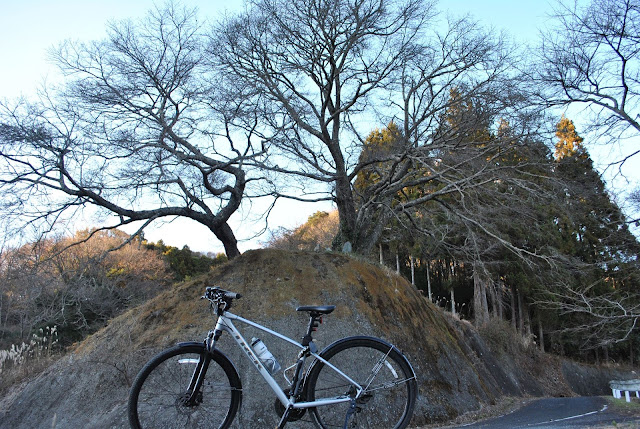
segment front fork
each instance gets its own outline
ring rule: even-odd
[[[210,330],[207,335],[205,339],[205,345],[208,352],[212,354],[215,349],[215,345],[220,338],[224,330],[226,330],[226,326],[223,321],[221,317],[218,317],[214,330]]]
[[[211,360],[211,354],[215,349],[215,345],[223,332],[218,322],[215,330],[209,331],[205,340],[205,347],[206,351],[203,357],[200,358],[194,371],[187,390],[183,398],[182,402],[184,406],[190,407],[199,405],[202,399],[201,390],[207,370]]]
[[[190,381],[188,388],[181,402],[183,406],[191,407],[199,405],[202,400],[201,389],[204,382],[204,376],[206,373],[211,360],[211,355],[205,352],[204,356],[199,359]]]

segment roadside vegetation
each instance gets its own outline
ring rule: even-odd
[[[209,271],[211,267],[226,261],[225,255],[202,255],[186,247],[179,249],[160,242],[156,243],[135,239],[120,231],[83,230],[70,237],[47,240],[0,253],[0,375],[2,388],[44,366],[70,346],[106,325],[108,321],[131,307],[138,305],[155,296],[172,284]]]

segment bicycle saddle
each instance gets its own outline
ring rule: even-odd
[[[337,307],[333,305],[328,305],[330,306],[301,306],[296,308],[296,311],[302,312],[304,311],[309,312],[313,312],[321,314],[329,314]]]

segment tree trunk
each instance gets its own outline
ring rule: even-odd
[[[356,236],[357,228],[356,229],[357,215],[351,185],[346,174],[338,174],[335,183],[335,193],[336,191],[335,201],[339,216],[339,231],[337,241],[333,246],[339,250],[347,242],[351,242],[354,252],[361,253],[361,244]],[[341,165],[344,169],[344,163],[339,154],[340,159],[335,162],[341,161]],[[341,172],[343,171],[338,164],[336,166],[338,171]],[[331,151],[334,158],[339,155]]]
[[[428,298],[430,302],[434,302],[432,300],[432,292],[430,274],[430,261],[427,261],[426,268],[426,276],[427,284]]]
[[[238,256],[241,254],[237,246],[237,240],[232,230],[226,222],[225,222],[220,225],[211,227],[210,228],[215,235],[222,243],[224,247],[226,256],[230,260]]]
[[[497,318],[501,320],[504,318],[504,304],[503,300],[504,290],[504,284],[499,279],[493,290],[494,290],[495,301],[494,305],[496,309]]]
[[[380,242],[384,229],[388,222],[388,216],[383,216],[381,215],[377,217],[375,221],[371,222],[369,218],[358,222],[356,226],[357,231],[358,229],[356,246],[354,246],[354,252],[361,255],[370,255],[375,247],[376,243]]]
[[[511,288],[510,295],[511,317],[511,324],[513,329],[517,331],[517,325],[516,306],[516,302],[515,298],[516,294],[516,290],[514,285],[512,285]]]
[[[517,296],[518,314],[518,331],[522,335],[524,335],[524,319],[523,306],[522,297],[519,291],[517,289],[516,292]]]
[[[520,298],[523,319],[522,321],[523,325],[523,329],[524,335],[529,336],[532,334],[532,326],[529,306],[520,295],[519,300]]]
[[[498,299],[496,293],[496,289],[494,285],[490,284],[487,289],[487,294],[489,298],[489,303],[491,304],[491,308],[490,313],[491,317],[497,319],[498,317],[498,308],[497,303]]]
[[[400,274],[400,260],[398,251],[396,249],[396,273],[399,274]]]
[[[486,285],[484,273],[481,273],[478,264],[474,264],[473,269],[474,291],[474,313],[475,325],[478,327],[485,326],[489,320],[489,313],[488,309]]]
[[[452,288],[450,289],[451,307],[451,311],[454,316],[456,314],[455,305],[455,300],[454,289]]]
[[[544,353],[545,352],[544,339],[544,333],[543,328],[542,319],[539,312],[537,314],[538,332],[539,346],[540,350]]]
[[[380,265],[384,265],[383,250],[383,248],[382,243],[379,243],[379,257]]]
[[[411,284],[415,286],[415,260],[413,256],[410,256],[411,274]]]

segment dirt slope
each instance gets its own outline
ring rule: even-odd
[[[198,300],[205,285],[215,284],[243,294],[233,310],[238,314],[256,321],[296,339],[303,335],[306,322],[304,315],[295,312],[298,305],[336,304],[337,310],[326,318],[316,337],[320,349],[343,336],[361,334],[381,337],[395,344],[407,354],[418,376],[420,393],[413,423],[417,425],[451,418],[489,403],[503,395],[571,395],[570,381],[563,374],[561,363],[551,358],[495,356],[468,323],[455,320],[428,302],[404,279],[385,269],[341,254],[260,250],[248,252],[204,277],[177,285],[149,302],[115,319],[105,328],[78,345],[74,352],[63,358],[36,379],[12,392],[0,403],[0,428],[126,428],[126,404],[129,385],[142,364],[159,350],[180,341],[201,340],[211,327],[212,319],[205,302]],[[255,373],[241,357],[233,344],[223,338],[221,349],[234,361],[242,375],[244,389],[243,406],[235,428],[256,428],[273,427],[277,421],[266,383],[253,377]],[[285,368],[293,360],[295,351],[271,337],[259,334]],[[290,427],[312,427],[309,422],[298,422]],[[247,330],[245,337],[255,336],[253,330]],[[572,367],[569,371],[574,375],[580,370]]]

